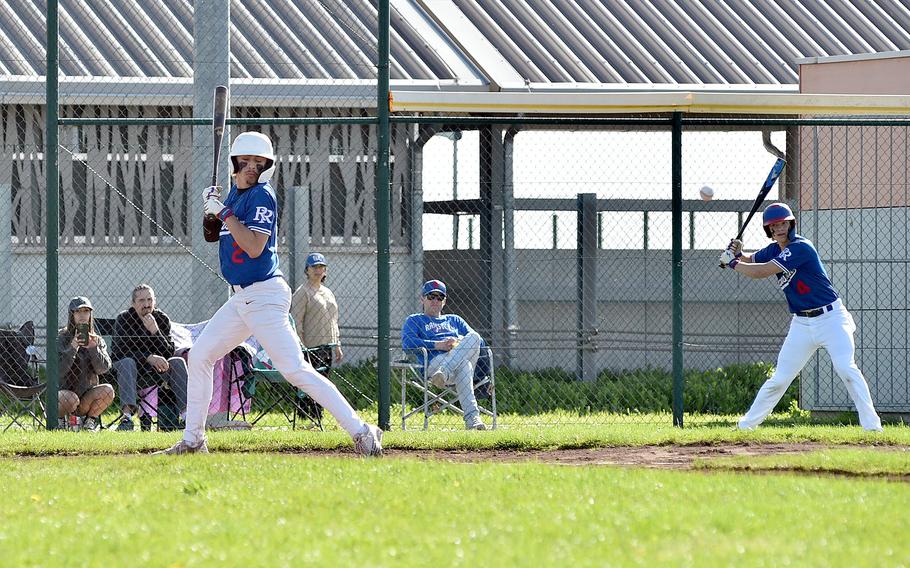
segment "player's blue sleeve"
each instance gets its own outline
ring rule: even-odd
[[[459,316],[453,316],[453,322],[457,331],[459,336],[464,336],[474,331],[467,323],[464,319]]]
[[[277,221],[277,203],[269,191],[262,190],[251,196],[251,205],[247,218],[243,220],[246,227],[252,231],[268,235],[271,235],[275,229]]]
[[[418,349],[421,347],[431,350],[435,347],[435,341],[424,339],[420,336],[421,327],[417,316],[409,316],[406,320],[401,332],[402,346],[405,350],[412,349]]]
[[[804,264],[815,254],[814,248],[809,244],[805,242],[795,242],[790,244],[782,251],[771,260],[776,264],[788,271],[792,271]]]
[[[774,255],[771,250],[771,246],[762,249],[754,253],[752,257],[754,263],[764,263],[770,261]],[[777,246],[775,242],[772,246]]]

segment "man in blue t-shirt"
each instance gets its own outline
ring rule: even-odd
[[[226,200],[221,201],[221,187],[207,187],[203,192],[206,241],[218,234],[221,270],[231,289],[232,296],[209,321],[189,351],[186,423],[183,439],[172,447],[159,453],[178,454],[199,452],[206,453],[205,422],[213,391],[213,369],[215,362],[252,335],[257,339],[286,380],[303,391],[334,416],[338,422],[353,438],[356,452],[364,456],[377,456],[382,454],[382,430],[362,421],[334,384],[316,371],[304,357],[299,340],[289,318],[291,291],[278,267],[277,241],[278,225],[278,210],[276,194],[269,181],[275,169],[275,156],[270,138],[259,132],[244,132],[233,141],[230,154],[234,182]]]
[[[402,346],[406,351],[426,350],[429,361],[427,370],[431,377],[431,381],[438,389],[453,384],[462,408],[465,425],[468,430],[485,430],[487,426],[481,421],[473,385],[474,369],[477,363],[482,339],[460,316],[442,313],[447,297],[446,285],[438,280],[429,280],[422,286],[421,297],[423,312],[411,315],[406,319],[401,332]]]
[[[790,208],[784,203],[775,203],[768,206],[762,215],[765,234],[775,242],[752,254],[742,254],[742,242],[734,239],[720,257],[720,265],[755,279],[776,275],[778,285],[785,294],[792,317],[790,329],[779,354],[775,373],[761,387],[751,407],[738,423],[740,429],[753,430],[770,414],[793,380],[814,353],[820,348],[825,348],[831,358],[835,370],[844,383],[857,409],[861,426],[868,431],[882,431],[881,421],[875,410],[868,385],[854,360],[855,347],[853,335],[856,328],[853,318],[841,301],[828,276],[812,243],[795,232],[796,220]]]

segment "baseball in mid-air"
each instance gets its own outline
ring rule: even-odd
[[[709,201],[713,199],[714,195],[714,189],[706,185],[700,188],[699,192],[700,196],[703,201]]]

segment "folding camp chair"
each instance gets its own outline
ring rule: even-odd
[[[33,386],[26,387],[15,385],[0,381],[0,414],[10,417],[10,422],[3,427],[4,432],[15,425],[25,429],[29,423],[36,429],[43,427],[46,413],[43,397],[46,390],[46,383],[37,384]]]
[[[448,410],[463,416],[454,385],[438,388],[431,383],[428,371],[429,358],[425,348],[410,350],[403,350],[400,356],[393,359],[391,365],[393,375],[397,376],[401,389],[401,413],[402,429],[406,430],[407,419],[417,414],[423,414],[424,420],[423,429],[427,431],[430,417]],[[497,417],[495,386],[495,376],[492,351],[488,346],[483,345],[475,367],[474,390],[479,412],[492,418],[492,429],[497,427]],[[410,392],[417,401],[411,404],[412,408],[408,411],[408,396]],[[482,402],[487,401],[488,409]]]
[[[39,383],[38,367],[39,363],[34,346],[34,328],[32,322],[27,322],[18,330],[6,329],[0,330],[0,413],[11,421],[2,428],[4,432],[14,425],[25,429],[29,423],[36,429],[43,427],[46,414],[43,397],[46,390],[46,383]]]
[[[322,408],[303,391],[295,387],[286,381],[280,372],[261,363],[251,362],[243,367],[243,371],[238,373],[235,365],[229,365],[229,379],[232,389],[236,384],[239,389],[241,400],[238,410],[231,414],[230,419],[240,419],[255,425],[268,414],[274,411],[280,412],[290,424],[292,429],[296,429],[298,418],[307,421],[314,427],[323,430],[322,419]],[[303,350],[304,355],[318,373],[328,377],[331,371],[334,343]],[[258,404],[247,413],[245,401],[253,399],[258,396]]]

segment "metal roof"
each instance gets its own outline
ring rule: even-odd
[[[798,83],[797,59],[910,50],[910,8],[900,0],[572,0],[391,0],[391,78],[399,85],[445,85],[447,90],[482,88],[492,90],[521,86],[592,86],[597,87],[698,85],[771,87]],[[375,0],[231,0],[231,75],[237,81],[327,80],[342,83],[375,79]],[[61,74],[65,77],[146,77],[154,80],[192,77],[193,0],[59,0]],[[46,0],[6,0],[0,3],[0,76],[39,77],[45,73]]]
[[[375,79],[376,57],[376,8],[369,1],[321,0],[230,0],[231,20],[231,75],[237,79]],[[59,0],[60,64],[61,76],[168,77],[191,77],[193,56],[193,4],[191,0]],[[465,80],[480,78],[462,56],[426,21],[421,21],[414,3],[406,2],[391,8],[391,77],[404,80],[455,79],[456,73]],[[5,0],[0,3],[0,75],[43,76],[45,72],[46,0]]]
[[[435,6],[454,4],[528,83],[675,84],[769,85],[798,83],[797,59],[910,49],[910,10],[898,0],[715,0],[482,0],[424,1],[430,12],[436,12]]]

